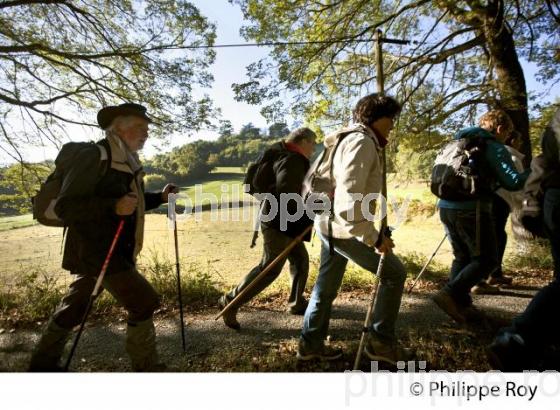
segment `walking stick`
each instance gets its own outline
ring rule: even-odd
[[[295,246],[300,242],[301,242],[307,233],[309,233],[313,227],[313,225],[309,225],[302,233],[292,240],[288,246],[256,276],[252,282],[236,296],[233,300],[228,303],[225,307],[215,318],[216,321],[227,312],[234,306],[236,301],[244,295],[258,283],[279,261],[286,257]]]
[[[72,359],[76,348],[84,328],[88,316],[91,310],[94,301],[100,292],[101,286],[111,257],[124,225],[124,219],[121,219],[114,237],[106,257],[103,264],[95,286],[91,295],[78,332],[74,340],[71,350],[64,367],[64,371],[68,371]]]
[[[359,370],[359,364],[360,364],[365,342],[369,331],[369,327],[376,299],[380,278],[381,272],[382,274],[385,258],[385,254],[383,253],[380,258],[376,275],[379,278],[374,283],[370,299],[370,303],[367,312],[362,331],[359,345],[354,364],[353,370]]]
[[[419,279],[433,259],[437,253],[447,237],[447,233],[446,233],[439,244],[438,245],[435,250],[432,254],[419,273],[410,287],[407,293],[409,296]]]
[[[366,339],[368,333],[374,306],[375,305],[379,283],[383,270],[386,254],[382,253],[379,261],[378,268],[376,273],[377,279],[374,284],[370,298],[370,304],[368,308],[361,334],[359,346],[356,355],[353,369],[358,371]],[[382,34],[381,30],[376,30],[376,67],[377,71],[376,75],[378,92],[384,95],[384,89],[383,64],[381,43],[382,39]],[[384,147],[382,153],[383,170],[382,171],[382,193],[385,203],[385,209],[383,213],[383,217],[381,222],[380,235],[384,235],[387,230],[387,211],[386,207],[387,195],[387,185],[386,152]]]
[[[184,317],[182,297],[180,270],[178,243],[177,225],[176,216],[173,221],[174,221],[174,241],[175,247],[176,267],[177,279],[178,299],[180,314],[181,329],[182,343],[183,352],[186,352],[185,330],[184,323]]]
[[[261,219],[263,210],[264,210],[265,200],[262,200],[259,206],[258,216],[257,216],[253,229],[253,233],[252,242],[251,240],[250,248],[254,248],[255,247],[259,232],[260,224]]]

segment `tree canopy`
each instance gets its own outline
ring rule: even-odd
[[[14,160],[24,161],[20,154],[22,146],[43,144],[49,142],[57,145],[70,133],[68,124],[95,125],[95,114],[102,106],[130,101],[145,104],[166,134],[176,130],[196,129],[207,124],[212,109],[211,101],[196,88],[209,86],[213,80],[207,69],[214,59],[214,52],[210,49],[190,49],[190,47],[212,45],[215,38],[215,27],[187,0],[7,0],[0,2],[0,149]]]
[[[408,130],[420,131],[436,127],[451,130],[476,119],[479,109],[488,107],[505,109],[511,116],[524,141],[523,150],[530,161],[528,101],[527,89],[520,58],[524,58],[536,64],[539,70],[538,79],[552,88],[560,79],[560,8],[557,2],[546,0],[466,0],[460,1],[438,0],[342,0],[229,0],[241,6],[248,23],[241,31],[246,38],[260,42],[290,42],[275,45],[269,58],[253,63],[247,70],[250,81],[234,85],[238,98],[253,103],[264,103],[263,116],[282,109],[287,113],[286,92],[294,97],[293,114],[305,116],[308,121],[327,119],[333,126],[348,120],[350,111],[358,96],[375,91],[375,61],[373,55],[373,40],[379,28],[387,38],[415,40],[410,46],[384,44],[385,90],[405,103],[400,125]]]

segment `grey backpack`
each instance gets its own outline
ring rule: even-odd
[[[441,199],[453,201],[462,201],[475,200],[484,195],[492,194],[495,178],[484,157],[489,138],[470,137],[453,140],[445,145],[440,151],[437,156],[432,170],[430,187],[433,194]]]

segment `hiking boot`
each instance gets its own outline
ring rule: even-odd
[[[137,322],[129,322],[127,326],[126,343],[126,350],[130,358],[133,371],[138,372],[162,372],[166,370],[167,366],[159,361],[156,345],[156,334],[153,319],[151,318],[146,320]]]
[[[461,309],[461,313],[464,317],[467,322],[474,323],[479,323],[485,320],[486,319],[486,315],[481,311],[472,305],[468,306]]]
[[[50,320],[39,342],[33,351],[28,369],[29,372],[61,372],[65,370],[60,364],[60,360],[64,350],[66,343],[70,337],[71,329],[62,328],[53,321],[55,320]]]
[[[493,369],[508,372],[520,372],[524,370],[533,370],[527,368],[527,364],[529,363],[527,350],[525,346],[525,342],[519,334],[506,331],[499,334],[490,345],[486,348],[486,352],[489,363]]]
[[[304,301],[289,308],[289,313],[293,315],[304,315],[309,303],[306,299]]]
[[[489,284],[489,283],[485,281],[481,281],[470,290],[474,294],[486,294],[493,295],[501,293],[500,288],[498,285]]]
[[[238,309],[237,308],[233,308],[223,314],[222,318],[226,326],[235,330],[239,330],[241,328],[240,324],[237,320],[236,317]],[[228,304],[225,294],[219,298],[218,303],[219,310],[222,311]]]
[[[461,312],[461,308],[455,301],[452,297],[445,289],[440,289],[432,298],[435,304],[458,323],[461,324],[465,323],[465,318]]]
[[[380,361],[388,363],[395,366],[401,361],[406,362],[412,360],[414,356],[414,353],[412,349],[405,348],[396,342],[388,343],[382,341],[374,334],[370,333],[365,347],[364,352],[369,359],[373,361]]]
[[[493,285],[511,286],[514,279],[510,276],[502,275],[501,276],[495,277],[490,277],[487,282],[488,284]]]
[[[338,359],[342,357],[343,352],[341,348],[328,346],[323,344],[320,349],[312,349],[308,348],[304,340],[300,339],[298,346],[297,356],[297,360],[303,361],[307,361],[315,359],[325,360],[329,361]]]

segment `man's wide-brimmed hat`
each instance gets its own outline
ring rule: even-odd
[[[142,118],[151,123],[154,121],[146,115],[147,108],[139,104],[133,103],[125,103],[117,106],[108,106],[103,108],[98,112],[97,117],[97,121],[99,125],[102,129],[107,129],[111,124],[114,119],[119,116],[136,116]]]

